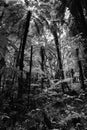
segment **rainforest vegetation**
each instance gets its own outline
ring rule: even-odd
[[[0,130],[87,130],[87,1],[85,0],[0,0]]]

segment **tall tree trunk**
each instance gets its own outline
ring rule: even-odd
[[[84,90],[85,90],[84,79],[82,67],[81,62],[79,58],[79,49],[77,47],[76,52],[77,59],[79,70],[79,72],[80,76],[79,76],[81,84],[81,88]]]
[[[21,51],[20,61],[19,68],[21,72],[21,76],[19,78],[19,83],[18,94],[18,98],[22,99],[20,98],[22,98],[23,88],[23,79],[22,81],[23,77],[23,68],[24,56],[24,52],[27,38],[28,31],[30,23],[31,15],[31,13],[32,12],[28,11],[26,19],[25,30],[23,40]]]
[[[22,47],[20,61],[20,70],[23,71],[23,65],[24,57],[24,53],[26,42],[28,31],[30,23],[31,16],[31,12],[29,11],[28,10],[26,21],[25,30],[24,34]]]
[[[45,56],[45,50],[44,46],[41,46],[40,50],[41,60],[41,68],[44,73],[44,68]],[[44,87],[44,79],[42,75],[41,84],[42,90]]]
[[[2,34],[2,29],[0,32],[0,87],[1,85],[1,80],[4,70],[5,65],[5,61],[6,49],[8,41],[7,37]]]
[[[0,89],[1,87],[1,81],[4,69],[5,65],[5,59],[2,57],[0,60]]]
[[[31,44],[31,48],[30,61],[30,68],[29,72],[28,85],[28,107],[29,105],[29,101],[30,93],[31,83],[32,71],[32,62],[33,50],[33,46]]]
[[[53,27],[53,29],[51,29],[52,34],[53,34],[56,47],[57,51],[58,63],[58,72],[57,72],[59,79],[64,79],[63,65],[62,65],[61,52],[59,46],[60,46],[59,43],[58,39],[57,32],[54,27],[56,27],[54,22]],[[61,85],[63,93],[65,93],[64,86],[66,86],[62,83]]]
[[[63,67],[61,57],[61,53],[59,47],[59,43],[57,33],[54,29],[54,31],[52,31],[54,38],[57,51],[58,61],[59,68],[57,69],[59,69],[61,74],[60,73],[60,78],[63,79],[64,79]]]

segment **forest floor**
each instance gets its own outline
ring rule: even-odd
[[[17,102],[19,101],[15,100],[12,105],[11,102],[8,98],[3,97],[2,104],[0,101],[0,104],[3,106],[0,106],[0,130],[56,130],[86,130],[87,128],[87,89],[85,92],[83,91],[78,87],[76,87],[77,90],[71,92],[73,93],[68,93],[64,94],[61,90],[59,91],[60,88],[56,87],[54,88],[45,90],[39,93],[38,94],[39,89],[35,90],[35,94],[33,91],[30,95],[30,99],[29,108],[27,108],[26,98],[25,94],[22,102]],[[78,85],[73,84],[76,86]]]

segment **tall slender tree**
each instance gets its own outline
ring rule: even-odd
[[[44,46],[41,46],[40,50],[41,62],[41,68],[44,73],[45,61],[45,50]],[[42,90],[44,87],[44,79],[42,75],[41,84]]]
[[[21,55],[19,61],[20,59],[19,68],[21,72],[21,77],[19,77],[19,83],[18,94],[18,98],[22,98],[22,93],[23,85],[22,81],[23,75],[22,76],[23,70],[24,64],[23,66],[24,58],[24,52],[26,44],[27,36],[30,23],[31,15],[31,11],[28,11],[27,15],[26,20],[25,28],[24,35],[22,43],[21,51]]]

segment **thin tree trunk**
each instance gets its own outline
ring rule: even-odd
[[[61,57],[61,52],[59,47],[59,43],[57,33],[55,29],[53,29],[52,33],[54,37],[56,47],[57,51],[58,61],[58,70],[59,68],[58,75],[59,79],[64,79],[64,75],[62,62]],[[62,83],[61,85],[63,93],[65,93],[64,86],[66,86]]]
[[[3,74],[3,70],[5,66],[5,59],[2,57],[0,61],[0,89],[1,87],[1,79]]]
[[[61,72],[60,78],[63,79],[64,79],[63,67],[61,57],[61,53],[59,47],[59,43],[57,33],[55,30],[51,33],[53,33],[54,38],[57,51],[58,60],[59,68],[59,69]]]
[[[45,56],[45,50],[43,46],[42,45],[40,49],[41,61],[41,68],[44,73],[44,68]],[[44,79],[42,75],[41,84],[42,90],[44,87]]]
[[[79,74],[80,74],[79,78],[80,78],[81,87],[84,91],[85,90],[84,79],[82,67],[81,62],[79,58],[79,49],[77,47],[76,52],[77,59],[79,70]]]
[[[32,62],[33,50],[33,46],[31,44],[31,48],[30,61],[30,68],[29,73],[28,86],[28,107],[29,105],[29,101],[30,93],[31,83],[32,71]]]
[[[18,98],[22,99],[20,98],[22,98],[23,88],[23,79],[22,81],[23,77],[23,68],[24,56],[24,52],[27,38],[28,31],[30,23],[31,15],[31,13],[32,12],[28,11],[26,19],[25,30],[23,40],[21,51],[20,61],[19,68],[21,72],[21,75],[18,80],[20,81],[18,81],[19,83],[18,94]]]
[[[23,40],[22,48],[21,52],[20,65],[20,70],[23,71],[23,66],[24,56],[24,52],[27,38],[28,31],[30,23],[31,16],[31,12],[29,11],[28,10],[26,21],[25,30]]]

